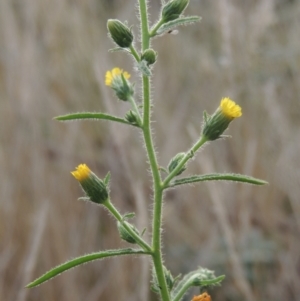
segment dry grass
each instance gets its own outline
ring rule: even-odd
[[[1,0],[0,5],[0,164],[1,168],[0,195],[0,300],[11,301],[94,300],[155,300],[148,290],[149,262],[144,258],[124,258],[98,262],[75,269],[37,288],[25,291],[24,285],[48,269],[72,257],[97,250],[121,246],[114,222],[106,213],[90,204],[74,201],[82,194],[69,172],[79,163],[86,162],[101,176],[112,170],[112,199],[122,211],[136,211],[137,217],[135,221],[139,228],[148,227],[147,218],[151,214],[149,178],[139,134],[133,129],[120,125],[88,122],[63,124],[51,120],[53,116],[80,110],[103,110],[122,115],[127,109],[126,104],[117,102],[110,91],[103,85],[104,72],[116,65],[133,72],[130,62],[121,54],[108,54],[107,49],[113,47],[106,34],[106,19],[117,18],[137,24],[133,8],[135,1],[55,0]],[[219,273],[226,273],[227,277],[222,288],[212,291],[213,300],[257,300],[262,301],[299,300],[300,262],[300,180],[299,83],[300,57],[299,25],[300,1],[266,0],[259,1],[204,0],[191,2],[187,14],[200,14],[203,18],[200,25],[181,29],[177,36],[169,35],[154,41],[153,45],[159,52],[159,60],[155,68],[154,86],[156,144],[161,164],[166,165],[171,156],[188,148],[199,133],[203,109],[213,112],[222,96],[229,96],[242,105],[244,116],[232,124],[228,132],[234,138],[210,143],[188,168],[190,173],[221,171],[241,172],[267,179],[271,184],[262,188],[234,184],[212,183],[170,191],[166,196],[164,216],[164,251],[167,263],[175,274],[188,271],[199,265],[214,269]],[[151,2],[151,15],[155,17],[159,8],[159,0]]]

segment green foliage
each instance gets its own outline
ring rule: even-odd
[[[85,119],[94,120],[99,120],[99,119],[112,121],[125,124],[132,125],[134,125],[124,119],[111,115],[103,113],[97,112],[98,113],[88,112],[83,112],[81,113],[75,113],[58,116],[53,119],[55,119],[59,121],[68,121]]]
[[[267,184],[267,182],[263,180],[252,177],[239,174],[227,173],[222,174],[220,173],[217,173],[213,174],[209,174],[197,175],[179,179],[177,179],[170,183],[169,187],[172,187],[185,184],[189,184],[194,183],[208,181],[230,181],[246,183],[256,185],[263,185]]]
[[[138,255],[144,255],[148,253],[146,251],[129,248],[127,249],[107,250],[93,253],[78,257],[64,263],[50,270],[43,275],[27,285],[26,287],[29,288],[37,286],[64,272],[73,268],[77,266],[88,262],[116,256],[129,255],[133,254]]]
[[[182,17],[169,22],[165,23],[161,26],[159,28],[156,32],[157,35],[161,35],[170,31],[171,30],[175,29],[176,27],[184,25],[188,25],[192,24],[201,20],[201,17],[195,16],[190,16],[188,17]]]
[[[205,288],[212,287],[218,285],[222,282],[225,277],[226,276],[222,276],[216,277],[213,271],[200,267],[198,269],[189,273],[184,276],[182,280],[178,281],[177,285],[176,285],[171,293],[172,299],[173,301],[177,301],[181,300],[181,299],[188,290],[189,288],[194,286],[198,286],[201,288]]]

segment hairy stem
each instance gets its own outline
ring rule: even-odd
[[[170,301],[170,294],[167,286],[163,269],[163,263],[161,245],[161,234],[162,212],[162,198],[163,192],[161,182],[161,178],[158,165],[152,138],[150,122],[151,122],[151,102],[150,92],[151,90],[149,77],[143,76],[142,80],[143,88],[143,132],[144,140],[153,178],[154,202],[154,209],[152,225],[152,257],[158,283],[160,290],[161,297],[163,301]],[[142,51],[146,50],[150,45],[150,40],[147,10],[147,0],[139,0],[140,15],[141,21]]]
[[[207,142],[207,138],[205,136],[201,136],[200,138],[191,148],[185,155],[176,167],[165,179],[162,186],[163,186],[163,189],[167,188],[170,182],[178,173],[188,160],[190,160],[199,149],[202,146]]]
[[[124,227],[135,239],[138,244],[146,251],[150,253],[152,253],[152,248],[137,234],[125,223],[122,216],[112,203],[108,200],[103,204],[110,212]]]

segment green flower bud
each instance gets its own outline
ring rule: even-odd
[[[204,116],[205,122],[203,127],[202,134],[209,140],[215,140],[219,138],[228,127],[231,121],[236,118],[240,117],[242,114],[241,107],[235,103],[235,102],[228,98],[222,98],[221,102],[219,107],[212,116],[207,116],[205,112]]]
[[[134,111],[130,110],[130,111],[126,113],[125,117],[125,121],[126,120],[130,123],[135,126],[139,126],[139,120],[137,115]]]
[[[148,49],[144,51],[141,57],[141,59],[146,61],[148,66],[154,64],[156,62],[157,56],[157,52],[156,52],[152,49]]]
[[[185,153],[179,153],[173,157],[170,161],[168,165],[168,170],[170,173],[176,168],[179,163],[183,158],[185,155]],[[179,175],[186,170],[186,165],[184,165],[178,172],[176,175],[176,176]]]
[[[118,20],[114,19],[109,19],[107,23],[107,27],[111,37],[115,43],[119,46],[123,48],[127,48],[131,46],[133,39],[133,35],[131,31],[128,27]]]
[[[121,238],[125,241],[132,244],[136,244],[136,240],[135,239],[125,228],[118,220],[117,224],[118,230]],[[137,229],[132,225],[128,223],[125,224],[130,227],[138,236],[139,234],[139,233]]]
[[[203,284],[209,280],[213,280],[217,278],[216,277],[214,271],[205,268],[201,268],[201,269],[197,277],[194,277],[193,281],[192,282],[193,286],[200,286],[203,288],[207,286]],[[208,288],[211,285],[207,285]],[[213,284],[212,286],[214,286]]]
[[[100,204],[102,204],[108,200],[108,191],[106,186],[103,181],[96,176],[89,168],[86,164],[80,164],[76,169],[75,171],[71,172],[71,173],[79,182],[86,194],[92,202]]]
[[[161,18],[165,23],[173,20],[178,19],[185,9],[189,3],[189,0],[171,0],[163,7],[161,15]]]

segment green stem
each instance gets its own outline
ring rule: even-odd
[[[135,239],[136,241],[143,249],[151,254],[152,254],[152,248],[137,234],[125,223],[122,216],[119,212],[110,201],[111,200],[108,200],[103,204],[111,213],[122,225]]]
[[[161,19],[161,21],[160,19],[156,25],[155,23],[155,25],[151,30],[149,34],[150,37],[154,37],[155,36],[157,31],[165,22]]]
[[[131,53],[134,57],[137,62],[140,62],[140,57],[138,53],[134,47],[133,44],[132,46],[131,44],[129,48]]]
[[[131,97],[133,96],[129,97],[129,100],[135,113],[137,114],[138,118],[138,122],[140,127],[142,127],[143,123],[141,117],[140,112],[135,101],[133,97]]]
[[[173,298],[173,300],[171,301],[180,301],[190,287],[194,285],[192,283],[193,277],[191,280],[185,283]]]
[[[161,184],[161,179],[151,133],[150,120],[151,115],[150,92],[150,78],[144,75],[142,79],[143,87],[143,135],[150,166],[153,178],[154,202],[154,209],[152,225],[152,257],[158,283],[160,290],[161,297],[163,301],[170,301],[170,296],[165,277],[163,269],[163,263],[161,247],[161,234],[162,212],[162,196],[163,192]],[[141,21],[142,51],[148,49],[150,44],[147,10],[147,0],[139,0],[140,16]]]
[[[188,160],[192,158],[199,148],[203,145],[208,141],[206,137],[205,136],[201,136],[200,138],[191,148],[185,155],[173,171],[167,176],[163,182],[163,189],[167,188],[170,182],[178,173]]]
[[[140,15],[141,27],[142,45],[142,52],[147,49],[149,48],[149,40],[150,42],[149,35],[148,19],[147,8],[147,0],[139,0]]]
[[[169,301],[170,297],[164,274],[163,267],[163,263],[161,247],[161,234],[162,212],[162,194],[161,177],[159,172],[157,160],[154,148],[151,134],[150,121],[150,82],[149,77],[143,76],[144,108],[144,112],[143,129],[144,139],[151,169],[153,177],[154,193],[154,209],[152,225],[152,247],[153,251],[152,256],[157,278],[158,283],[161,290],[161,296],[163,301]]]

